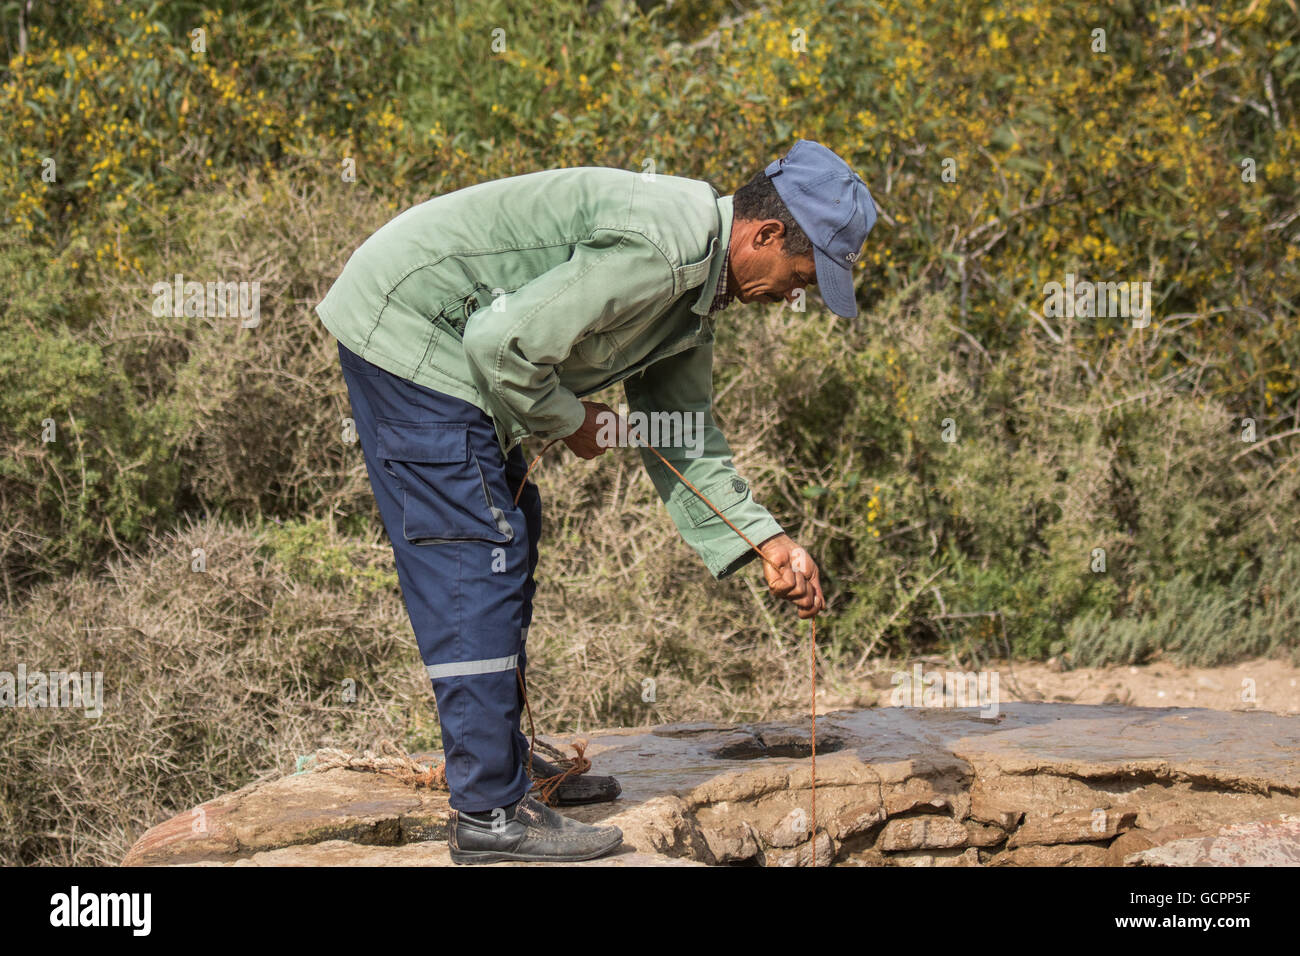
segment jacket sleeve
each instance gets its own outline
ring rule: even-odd
[[[735,526],[757,545],[784,531],[768,511],[755,501],[746,483],[733,466],[730,448],[712,416],[712,342],[708,342],[664,359],[624,381],[632,430],[631,412],[681,412],[694,424],[702,424],[702,431],[692,435],[691,440],[657,445],[657,450],[717,507]],[[750,546],[648,449],[640,448],[643,463],[684,540],[698,553],[716,580],[726,577],[758,557]]]
[[[658,248],[639,233],[604,230],[576,246],[570,258],[489,305],[476,310],[466,324],[463,343],[470,374],[490,411],[511,439],[534,435],[546,439],[571,435],[582,425],[586,415],[579,398],[561,384],[555,367],[566,359],[577,342],[591,332],[615,326],[632,313],[673,296],[674,271]]]

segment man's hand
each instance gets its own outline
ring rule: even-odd
[[[764,572],[769,589],[775,596],[792,601],[799,609],[799,618],[805,619],[814,617],[826,607],[820,583],[818,567],[808,553],[785,534],[780,534],[766,540],[759,547],[765,559]]]
[[[572,434],[562,439],[575,455],[584,459],[593,459],[609,450],[597,443],[597,435],[602,425],[596,416],[606,413],[613,415],[617,414],[608,406],[602,403],[583,400],[582,403],[586,411],[586,418],[583,424]]]

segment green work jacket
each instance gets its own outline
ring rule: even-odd
[[[734,469],[730,448],[712,416],[713,323],[708,314],[725,262],[732,221],[732,200],[703,181],[603,167],[581,167],[542,171],[478,184],[430,199],[399,214],[357,248],[315,312],[346,348],[392,373],[473,404],[492,417],[503,457],[527,435],[545,439],[571,435],[585,422],[580,398],[622,381],[630,412],[701,412],[704,432],[686,447],[655,446],[755,544],[783,531]],[[639,449],[645,467],[683,539],[696,551],[715,578],[723,578],[756,556],[749,546],[648,450]]]

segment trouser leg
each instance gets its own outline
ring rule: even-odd
[[[533,611],[533,602],[536,591],[535,573],[538,561],[542,521],[542,501],[537,485],[529,478],[520,496],[519,507],[524,516],[528,542],[528,555],[527,574],[523,589],[522,623],[518,666],[521,679],[526,682],[527,673],[526,646]],[[528,463],[520,446],[516,446],[511,452],[507,465],[506,472],[512,495],[517,491],[525,473]],[[517,732],[515,744],[521,763],[527,763],[530,745],[529,737],[521,731]],[[521,686],[519,706],[526,719],[527,707]]]
[[[340,347],[340,359],[371,484],[392,545],[404,603],[437,701],[452,809],[479,813],[515,803],[530,787],[519,753],[520,698],[515,669],[520,660],[532,549],[526,513],[515,506],[491,420],[476,406],[392,374]]]

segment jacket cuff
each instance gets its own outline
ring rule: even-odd
[[[566,412],[562,414],[560,423],[554,427],[546,430],[533,432],[536,437],[546,440],[567,437],[575,433],[586,421],[586,408],[578,398],[573,395],[573,404]]]
[[[749,563],[758,559],[758,555],[753,548],[724,524],[722,526],[734,544],[727,542],[719,543],[716,549],[711,549],[705,559],[705,563],[716,580],[721,580],[730,576]],[[737,523],[737,527],[758,546],[771,537],[785,533],[781,525],[775,519],[769,517],[747,525]]]

